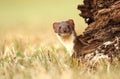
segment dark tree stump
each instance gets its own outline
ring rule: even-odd
[[[88,26],[83,33],[83,35],[80,35],[79,38],[85,42],[88,43],[88,46],[84,46],[81,48],[81,52],[84,54],[89,53],[95,50],[92,49],[95,49],[102,44],[107,41],[111,41],[115,40],[115,37],[120,37],[120,0],[84,0],[84,4],[80,5],[78,5],[78,10],[82,11],[81,12],[79,15],[84,18],[86,23],[88,24]]]

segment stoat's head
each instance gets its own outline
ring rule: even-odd
[[[53,28],[55,33],[56,33],[60,36],[67,36],[71,35],[74,30],[74,23],[72,19],[68,19],[70,20],[59,22],[57,22],[53,23]]]

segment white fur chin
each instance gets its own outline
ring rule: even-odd
[[[59,35],[64,37],[65,36],[70,36],[72,34],[68,33],[63,33],[65,34],[61,34]]]
[[[75,38],[74,34],[72,32],[72,34],[65,37],[64,36],[60,36],[57,34],[56,34],[59,40],[67,50],[69,53],[71,57],[73,53],[74,42],[73,42]]]

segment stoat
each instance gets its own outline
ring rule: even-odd
[[[64,46],[67,50],[69,52],[70,56],[73,56],[73,54],[77,54],[80,53],[80,48],[84,45],[88,45],[85,43],[81,40],[80,41],[76,34],[75,29],[74,21],[71,19],[70,19],[66,21],[57,22],[53,23],[53,27],[55,34],[56,32],[57,37],[59,40]]]

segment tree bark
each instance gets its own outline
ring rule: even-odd
[[[92,51],[94,51],[92,50],[103,44],[104,42],[109,41],[114,41],[116,37],[120,37],[120,0],[84,0],[84,1],[82,5],[78,5],[78,10],[82,11],[81,12],[79,15],[84,18],[85,22],[89,25],[88,26],[83,33],[84,34],[79,36],[80,40],[82,40],[87,43],[88,43],[88,46],[85,46],[81,48],[81,50],[84,54],[84,51],[85,53],[88,53]],[[91,51],[90,51],[87,50],[91,50]],[[89,52],[86,52],[86,51],[88,51]]]

